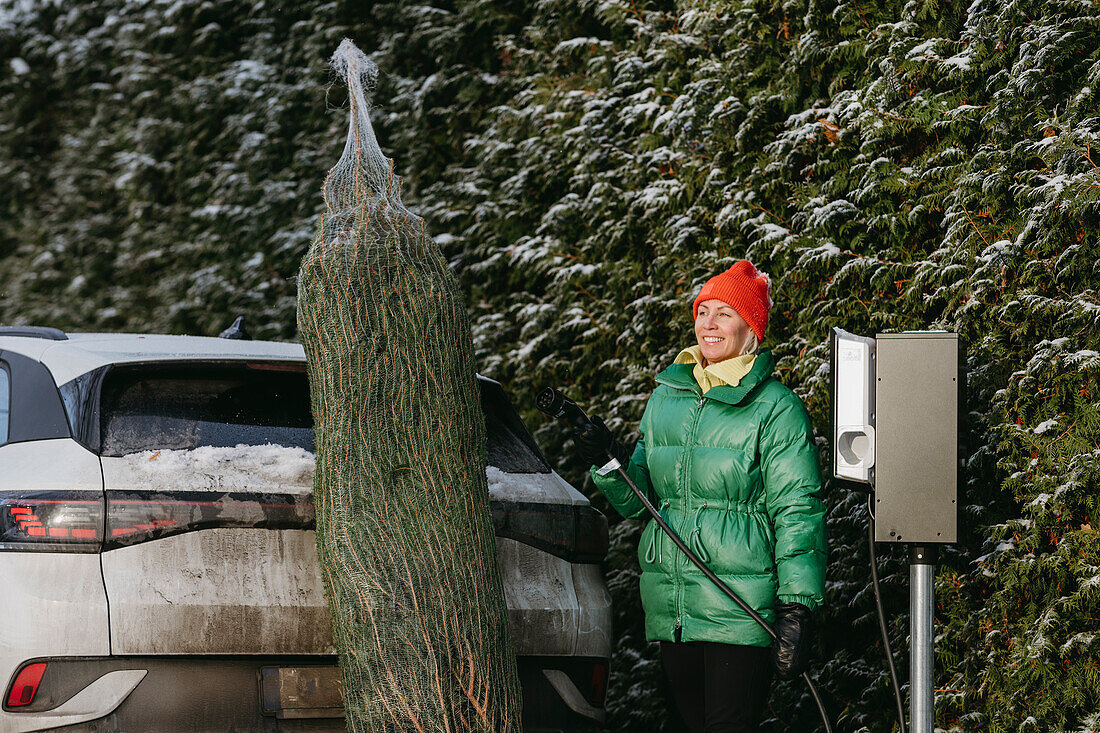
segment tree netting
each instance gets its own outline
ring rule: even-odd
[[[457,282],[420,218],[405,209],[392,162],[382,154],[369,121],[365,89],[371,88],[378,69],[347,39],[333,57],[333,67],[347,81],[350,99],[350,129],[343,154],[323,185],[326,208],[299,274],[298,329],[307,356],[316,434],[315,504],[317,545],[341,669],[348,726],[351,731],[519,731],[519,687],[488,502],[484,417],[480,405],[469,322]]]

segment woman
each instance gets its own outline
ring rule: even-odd
[[[683,350],[672,365],[660,373],[639,425],[641,436],[632,455],[617,443],[599,418],[573,436],[580,453],[591,463],[595,484],[624,517],[638,517],[644,508],[607,460],[617,458],[640,489],[647,493],[679,536],[726,583],[779,632],[780,638],[773,651],[768,633],[717,589],[650,520],[640,539],[641,589],[648,639],[660,641],[662,663],[680,713],[691,732],[755,731],[767,699],[773,665],[781,678],[796,678],[805,667],[810,614],[823,600],[826,541],[818,462],[809,419],[799,398],[772,376],[775,361],[768,350],[760,350],[771,304],[768,278],[744,260],[706,282],[694,302],[696,345]]]

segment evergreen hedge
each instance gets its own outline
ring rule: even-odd
[[[469,290],[480,371],[503,382],[563,474],[578,483],[584,476],[561,432],[527,406],[546,383],[562,387],[628,440],[658,371],[691,339],[689,299],[707,277],[745,256],[773,276],[776,303],[767,339],[779,358],[779,375],[803,397],[817,426],[824,464],[829,415],[826,336],[834,324],[859,333],[938,328],[957,331],[969,342],[969,446],[960,543],[944,553],[938,573],[937,723],[951,731],[1087,731],[1100,729],[1100,236],[1100,8],[1083,0],[871,1],[566,0],[377,4],[366,18],[341,1],[301,10],[228,2],[125,3],[113,0],[65,10],[51,5],[0,14],[0,154],[5,192],[0,208],[0,320],[61,326],[216,333],[237,312],[247,312],[262,337],[293,336],[293,271],[308,242],[324,165],[339,144],[338,91],[317,87],[329,51],[344,34],[370,49],[382,68],[380,138],[405,175],[414,208],[425,216]],[[892,705],[869,592],[863,499],[830,484],[826,487],[831,553],[817,672],[838,730],[890,730]],[[607,570],[618,624],[609,711],[615,730],[672,730],[654,651],[643,640],[634,554],[640,524],[614,518]],[[905,670],[908,583],[904,556],[897,550],[880,559],[893,643]],[[802,731],[816,725],[812,704],[797,684],[776,686],[768,730]]]

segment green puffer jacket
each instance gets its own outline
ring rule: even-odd
[[[689,364],[673,365],[660,373],[639,425],[642,436],[626,469],[634,482],[652,499],[671,526],[706,564],[768,622],[773,622],[775,602],[799,602],[813,609],[823,602],[826,541],[818,459],[808,415],[798,396],[771,376],[775,362],[769,351],[763,350],[738,386],[715,386],[703,395]],[[642,570],[641,587],[648,640],[706,641],[759,646],[770,645],[769,635],[715,587],[650,519],[642,534],[638,551]],[[624,517],[642,515],[644,508],[617,473],[601,476],[591,469],[597,486]]]

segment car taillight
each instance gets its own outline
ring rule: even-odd
[[[604,560],[609,546],[608,525],[606,517],[591,506],[577,507],[574,547],[578,562],[589,562],[598,563]]]
[[[518,657],[517,662],[522,682],[526,677],[525,690],[529,684],[533,693],[538,687],[537,677],[544,677],[560,698],[565,699],[581,697],[593,708],[603,708],[606,698],[609,664],[608,658],[563,657]]]
[[[589,505],[569,505],[546,503],[499,501],[491,501],[491,509],[495,531],[498,536],[514,539],[573,562],[582,563],[598,563],[603,561],[608,547],[608,533],[606,517]]]
[[[595,662],[592,666],[591,677],[587,697],[588,701],[594,706],[599,707],[603,705],[606,690],[608,675],[608,667],[606,663],[602,662]]]
[[[12,683],[7,698],[7,707],[19,707],[29,705],[33,700],[46,668],[47,664],[43,662],[29,664],[23,667],[18,673]]]
[[[40,491],[36,492],[6,492],[0,495],[0,550],[72,552],[97,552],[102,541],[104,503],[101,492]]]
[[[145,492],[109,491],[107,497],[107,523],[105,547],[110,549],[189,531],[221,527],[249,527],[275,529],[311,529],[314,525],[314,509],[309,495],[300,495],[242,492],[220,494],[211,492]]]

